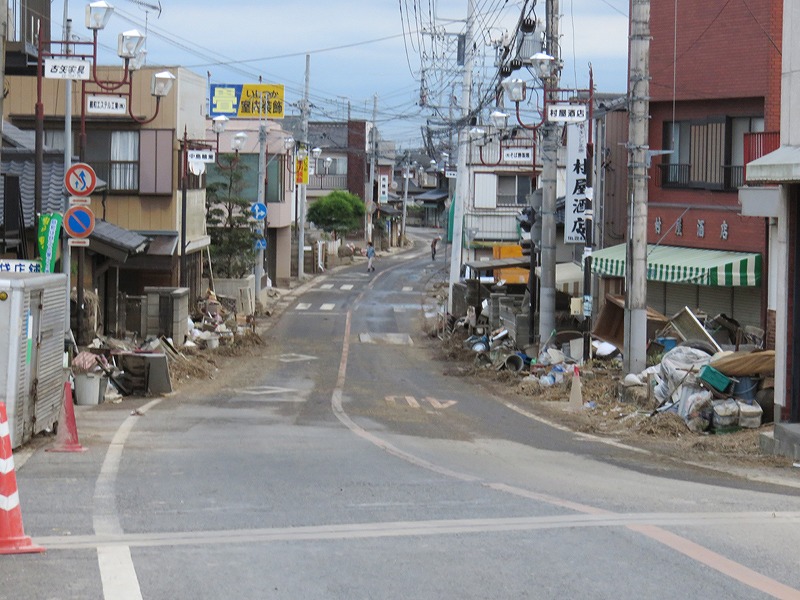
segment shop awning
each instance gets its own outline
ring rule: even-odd
[[[749,253],[667,246],[647,245],[647,280],[653,281],[713,286],[757,286],[761,285],[762,258],[759,253]],[[625,277],[626,249],[625,243],[593,252],[592,258],[592,270],[594,274],[612,277]]]

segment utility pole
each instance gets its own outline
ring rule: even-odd
[[[468,11],[465,32],[465,56],[462,89],[461,112],[458,134],[458,145],[456,189],[454,199],[452,243],[449,279],[448,312],[453,313],[453,286],[460,278],[460,274],[463,246],[463,222],[469,194],[468,160],[469,144],[469,117],[471,106],[472,71],[474,66],[473,33],[475,14],[475,0],[468,0]]]
[[[401,246],[403,246],[406,238],[406,217],[407,211],[408,189],[408,184],[410,176],[410,171],[409,152],[406,150],[404,158],[403,176],[404,180],[403,193],[403,204],[402,217],[401,236],[400,240]]]
[[[298,281],[304,279],[304,254],[305,238],[304,234],[306,215],[306,192],[307,184],[301,182],[299,192],[300,196],[299,205],[298,244]],[[308,120],[310,77],[310,55],[307,53],[306,58],[304,93],[301,109],[302,121],[301,138],[302,147],[307,151],[308,143]]]
[[[546,120],[542,127],[542,188],[543,192],[541,218],[542,225],[540,294],[539,301],[539,332],[540,350],[542,350],[555,329],[555,311],[556,229],[557,173],[558,125]],[[559,85],[560,58],[559,49],[559,0],[546,0],[546,37],[547,51],[554,59],[553,63],[554,67],[550,75],[545,78],[545,104],[549,103],[557,98],[556,91]]]
[[[73,82],[68,78],[65,82],[64,155],[64,174],[71,167],[72,161],[72,90]],[[71,290],[71,249],[68,235],[62,234],[62,271],[66,274],[67,282],[67,310],[65,326],[65,332],[69,332],[71,328],[70,308]],[[64,1],[64,23],[63,38],[66,42],[64,52],[69,55],[71,51],[69,43],[71,35],[71,20],[68,15],[68,1]],[[80,338],[82,327],[83,303],[83,282],[79,280],[76,290],[77,296],[76,300],[78,312],[78,334]],[[69,194],[65,192],[63,203],[64,215],[69,208]],[[83,276],[82,262],[79,262],[79,268],[78,278]],[[36,228],[41,214],[36,214]],[[42,153],[43,151],[43,138],[42,140]],[[40,204],[39,211],[43,209]],[[38,249],[38,241],[35,245]]]
[[[372,241],[372,215],[375,209],[375,201],[374,192],[376,176],[377,142],[377,131],[376,127],[378,104],[378,94],[374,95],[371,135],[371,150],[370,167],[369,186],[367,192],[368,201],[365,219],[365,241]]]
[[[259,133],[258,137],[259,141],[259,158],[258,181],[258,190],[257,195],[258,201],[267,206],[266,191],[266,177],[267,135],[265,116],[262,112],[266,105],[262,96],[260,104]],[[255,284],[256,288],[255,293],[256,302],[258,302],[262,288],[262,281],[264,273],[264,264],[265,252],[263,248],[259,246],[255,271]],[[261,229],[262,236],[266,236],[267,220],[267,216],[265,215],[263,222],[257,222],[257,226]]]
[[[647,275],[647,180],[649,96],[650,0],[632,0],[630,21],[629,114],[628,175],[629,210],[628,219],[630,226],[626,259],[626,285],[627,289],[625,310],[624,367],[627,372],[638,373],[646,369],[647,315],[646,309]]]

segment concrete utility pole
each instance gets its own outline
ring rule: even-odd
[[[626,277],[627,292],[625,309],[624,366],[627,372],[638,373],[646,369],[647,315],[646,301],[647,283],[647,180],[649,98],[650,0],[632,0],[630,18],[629,116],[628,173],[629,213],[630,233],[627,246]]]
[[[267,139],[266,116],[260,113],[259,124],[259,158],[258,181],[258,190],[257,195],[258,201],[267,206],[266,191],[266,168],[267,146]],[[262,288],[262,281],[264,273],[264,264],[265,252],[263,248],[259,248],[257,255],[257,259],[255,271],[255,298],[257,303],[259,301]],[[267,217],[265,216],[263,222],[257,222],[257,226],[261,229],[262,236],[266,236],[267,230]],[[265,106],[262,97],[261,108]]]
[[[72,166],[72,99],[73,83],[71,79],[66,79],[65,84],[64,151],[64,174]],[[67,312],[65,324],[65,334],[71,330],[70,306],[71,292],[71,249],[68,235],[62,234],[62,271],[66,274],[67,282]],[[68,2],[64,1],[64,22],[63,39],[68,42],[71,36],[71,20],[68,15]],[[78,328],[79,336],[82,330],[80,318],[83,312],[83,289],[82,282],[78,282],[82,285],[76,285],[76,292],[81,297],[76,298],[79,320]],[[65,191],[63,206],[64,215],[69,208],[69,194]],[[71,54],[70,44],[66,43],[64,49],[65,54]],[[36,214],[36,221],[37,228],[40,215]],[[82,267],[78,276],[83,277]],[[43,210],[40,204],[39,211]],[[38,248],[38,242],[34,245]]]
[[[448,312],[453,313],[453,286],[460,278],[460,273],[463,245],[463,224],[465,209],[469,195],[468,159],[469,145],[469,117],[471,106],[472,71],[474,66],[473,33],[475,14],[475,0],[468,0],[468,11],[465,32],[465,56],[462,88],[461,117],[458,133],[458,145],[456,189],[454,199],[452,243],[449,279]]]
[[[542,127],[542,188],[543,192],[541,216],[542,227],[540,296],[539,301],[539,341],[541,350],[555,329],[555,312],[556,230],[557,172],[558,125],[546,121]],[[546,78],[546,104],[557,98],[555,91],[559,85],[560,56],[559,51],[559,0],[546,0],[546,37],[547,51],[554,59],[554,67],[550,76]]]
[[[365,237],[366,241],[372,240],[372,215],[375,208],[375,196],[374,191],[376,176],[376,167],[378,140],[376,125],[378,105],[378,96],[376,93],[374,96],[371,134],[371,149],[369,186],[367,192],[368,203],[365,218]]]
[[[404,157],[403,176],[404,181],[403,188],[403,205],[401,227],[401,234],[400,241],[402,247],[404,245],[406,238],[406,219],[407,211],[408,189],[408,184],[410,176],[410,160],[409,153],[407,150]]]
[[[304,279],[304,256],[305,238],[304,234],[306,215],[306,192],[307,184],[301,183],[299,191],[300,195],[299,206],[298,243],[298,280]],[[306,59],[305,76],[304,95],[301,108],[302,121],[301,138],[302,147],[308,152],[308,115],[309,101],[310,79],[310,55],[306,54]]]

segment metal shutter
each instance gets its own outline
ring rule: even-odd
[[[666,284],[662,282],[655,282],[649,281],[647,285],[647,306],[663,314],[666,314]]]
[[[761,287],[732,287],[733,312],[732,317],[738,321],[742,326],[750,325],[758,327],[764,327],[761,321],[762,311]]]
[[[670,318],[680,311],[685,307],[689,307],[693,311],[697,309],[698,305],[698,286],[682,284],[666,284],[666,292],[665,315]]]

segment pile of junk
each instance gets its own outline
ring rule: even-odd
[[[649,363],[655,363],[640,374],[628,374],[623,381],[626,396],[637,396],[653,409],[653,415],[669,411],[679,414],[692,432],[713,432],[722,433],[742,428],[757,428],[763,423],[772,422],[774,415],[774,393],[775,351],[764,349],[764,331],[757,328],[745,326],[723,314],[711,317],[685,307],[670,319],[665,319],[648,344]]]

